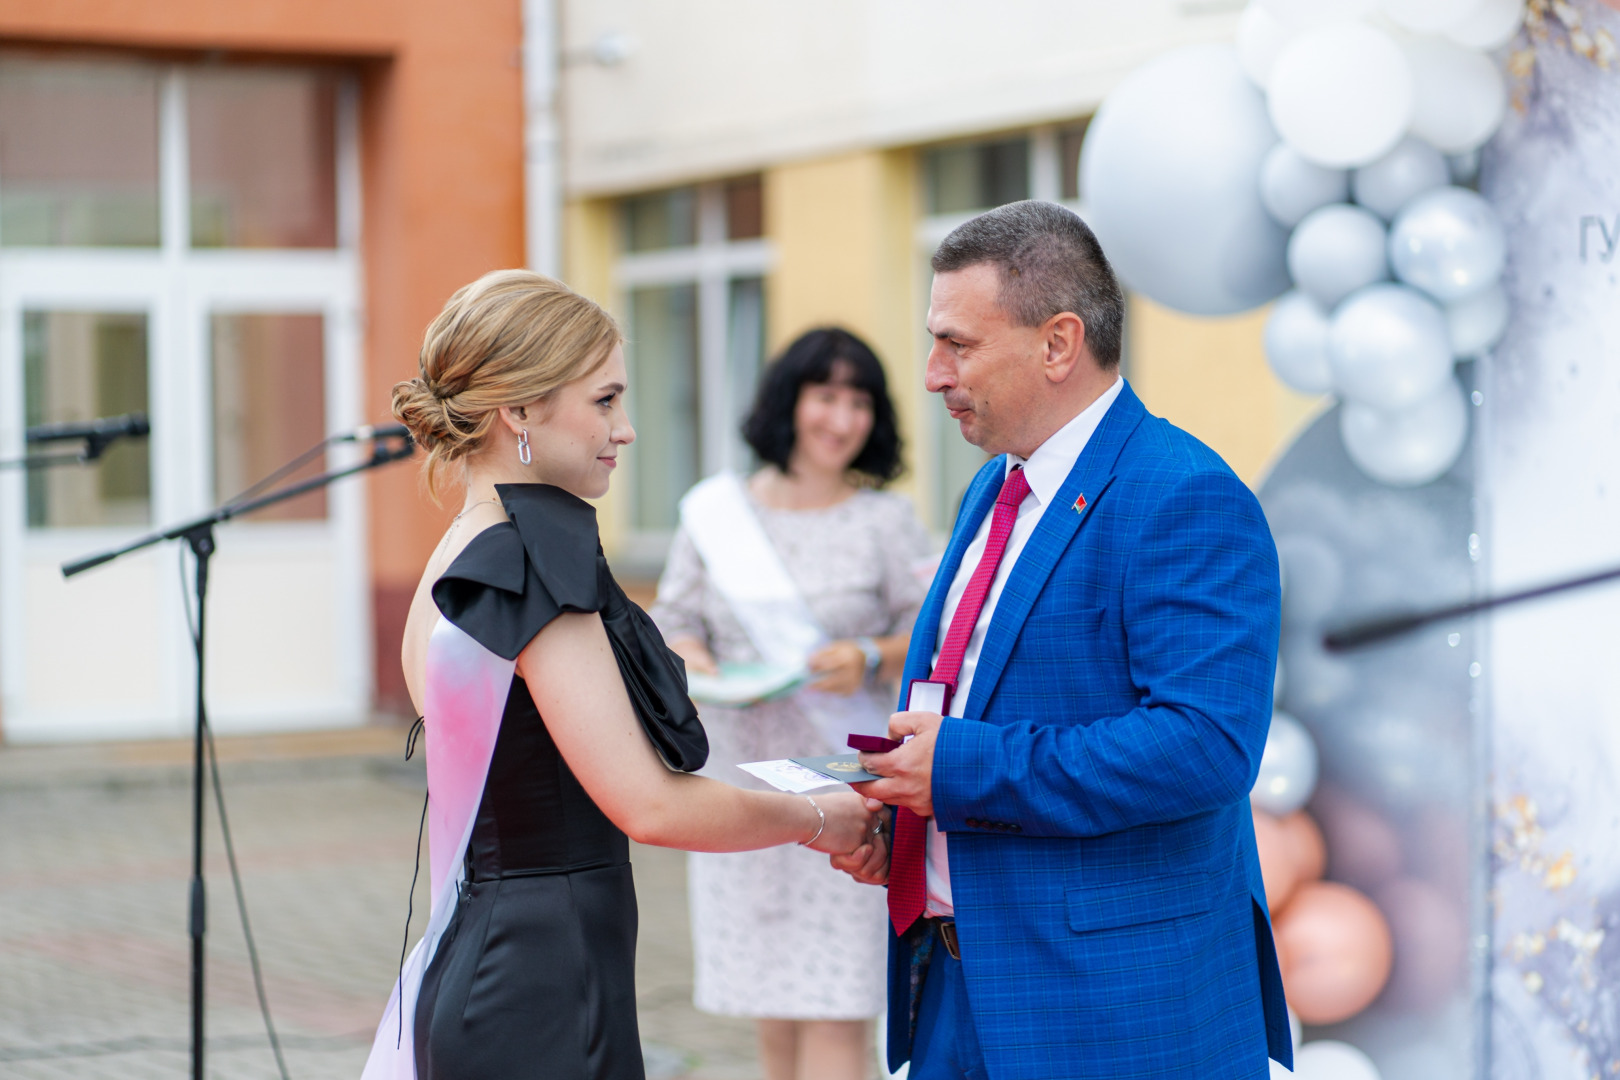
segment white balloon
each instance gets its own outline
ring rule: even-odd
[[[1506,330],[1510,313],[1510,306],[1506,291],[1499,283],[1445,306],[1445,312],[1453,354],[1459,357],[1472,358],[1482,355],[1499,341]]]
[[[1444,315],[1438,306],[1414,289],[1383,282],[1355,293],[1335,311],[1329,326],[1328,355],[1336,389],[1346,400],[1390,412],[1412,406],[1433,394],[1450,375],[1454,361]]]
[[[1376,1066],[1366,1054],[1347,1043],[1331,1040],[1317,1040],[1302,1046],[1296,1054],[1294,1076],[1298,1080],[1381,1080],[1381,1075]]]
[[[1235,44],[1240,64],[1250,79],[1262,89],[1266,86],[1277,57],[1294,33],[1294,29],[1284,24],[1258,0],[1250,0],[1239,17],[1235,34]]]
[[[1427,191],[1448,185],[1451,181],[1446,159],[1433,145],[1408,135],[1382,158],[1354,171],[1350,184],[1356,201],[1388,222],[1414,197]]]
[[[1503,74],[1494,62],[1484,54],[1441,38],[1425,38],[1409,42],[1407,50],[1414,82],[1414,110],[1411,123],[1412,132],[1447,154],[1463,153],[1481,146],[1494,134],[1504,118],[1509,99]]]
[[[1467,408],[1460,385],[1452,377],[1432,396],[1409,408],[1396,412],[1383,412],[1351,402],[1345,404],[1340,415],[1340,431],[1349,457],[1362,472],[1376,481],[1396,487],[1414,487],[1431,482],[1446,473],[1460,456],[1468,436]]]
[[[1388,258],[1397,277],[1443,302],[1451,302],[1488,287],[1499,279],[1506,261],[1506,233],[1494,209],[1481,195],[1461,187],[1446,187],[1421,195],[1401,211],[1390,228]]]
[[[1268,102],[1272,121],[1282,138],[1309,160],[1326,167],[1343,168],[1367,164],[1388,152],[1406,131],[1412,119],[1414,104],[1413,76],[1406,55],[1385,32],[1361,23],[1333,23],[1305,31],[1288,43],[1276,60],[1268,85]]]
[[[1314,742],[1301,724],[1286,713],[1274,712],[1265,745],[1257,779],[1250,793],[1251,804],[1265,813],[1284,816],[1304,806],[1314,790],[1318,771],[1317,751]]]
[[[1445,29],[1445,35],[1463,46],[1486,51],[1494,50],[1510,41],[1518,31],[1523,22],[1526,7],[1525,0],[1481,0],[1471,13]]]
[[[1312,211],[1327,205],[1346,201],[1349,193],[1349,174],[1343,170],[1326,168],[1308,161],[1286,144],[1280,142],[1267,155],[1262,165],[1260,177],[1261,198],[1268,211],[1281,224],[1293,227]]]
[[[1263,209],[1256,181],[1262,161],[1275,142],[1260,92],[1244,76],[1231,45],[1184,46],[1133,71],[1105,99],[1089,127],[1080,159],[1089,220],[1125,285],[1168,307],[1199,315],[1233,314],[1263,304],[1287,289],[1286,231]]]
[[[1380,0],[1257,0],[1260,4],[1279,20],[1285,24],[1298,27],[1305,27],[1333,21],[1356,19],[1377,9]]]
[[[1482,0],[1382,0],[1383,12],[1389,19],[1402,28],[1420,33],[1435,33],[1459,24],[1472,16]]]
[[[1387,237],[1383,222],[1367,210],[1346,204],[1336,204],[1314,211],[1297,226],[1290,238],[1287,251],[1288,268],[1297,286],[1330,311],[1353,292],[1388,278]]]
[[[1332,374],[1327,355],[1328,316],[1323,308],[1302,291],[1293,290],[1278,300],[1267,320],[1264,331],[1264,348],[1267,361],[1277,378],[1291,389],[1307,394],[1322,394],[1332,390]]]

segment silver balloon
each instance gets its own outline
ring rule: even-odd
[[[1351,402],[1345,404],[1340,417],[1341,432],[1347,453],[1356,466],[1370,478],[1395,487],[1413,487],[1426,484],[1444,475],[1459,458],[1468,436],[1467,408],[1462,390],[1455,378],[1450,378],[1429,397],[1408,408],[1393,412],[1384,412]]]
[[[1302,291],[1295,290],[1285,294],[1274,306],[1264,328],[1264,350],[1271,369],[1284,384],[1300,393],[1319,394],[1332,390],[1332,374],[1327,355],[1328,318],[1323,308]]]
[[[1327,168],[1308,161],[1287,145],[1279,143],[1268,154],[1263,162],[1260,177],[1260,195],[1266,208],[1280,224],[1292,227],[1314,210],[1331,204],[1345,202],[1349,193],[1349,176],[1346,170]]]
[[[1252,805],[1261,811],[1278,816],[1289,814],[1305,806],[1315,788],[1318,770],[1317,752],[1314,742],[1301,724],[1286,713],[1274,712],[1262,757],[1258,777],[1250,796]]]
[[[1287,251],[1288,268],[1297,286],[1325,309],[1332,309],[1353,292],[1388,278],[1387,237],[1383,222],[1367,210],[1341,203],[1317,209],[1298,224],[1289,240]]]
[[[1391,151],[1379,160],[1354,171],[1351,182],[1354,200],[1387,221],[1392,220],[1403,207],[1419,194],[1448,185],[1451,181],[1446,159],[1435,147],[1419,139],[1408,135]]]
[[[1444,187],[1420,196],[1399,213],[1390,231],[1389,259],[1399,279],[1444,302],[1455,301],[1485,288],[1499,280],[1506,261],[1505,231],[1494,209],[1478,193],[1458,187]]]
[[[1127,287],[1175,310],[1202,315],[1232,314],[1253,308],[1278,296],[1289,287],[1285,259],[1287,232],[1265,212],[1256,181],[1263,159],[1276,142],[1261,92],[1245,77],[1231,45],[1202,44],[1177,49],[1136,69],[1112,90],[1090,124],[1080,159],[1089,221]]]
[[[1482,355],[1499,341],[1506,329],[1510,313],[1508,297],[1504,288],[1498,283],[1446,306],[1445,311],[1453,352],[1456,356],[1472,358]]]
[[[1388,412],[1412,406],[1433,394],[1449,378],[1454,362],[1446,320],[1440,308],[1414,289],[1386,283],[1370,286],[1347,299],[1334,314],[1329,328],[1328,355],[1336,389],[1346,400]]]

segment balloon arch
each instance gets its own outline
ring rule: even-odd
[[[1538,53],[1554,48],[1606,70],[1616,55],[1609,13],[1552,0],[1250,0],[1232,44],[1186,46],[1140,67],[1114,89],[1092,120],[1080,157],[1087,215],[1127,287],[1171,308],[1196,315],[1228,315],[1273,302],[1264,330],[1266,360],[1288,387],[1336,399],[1280,458],[1259,491],[1284,565],[1284,621],[1276,712],[1251,804],[1287,996],[1305,1037],[1296,1068],[1306,1080],[1445,1080],[1490,1075],[1490,851],[1478,660],[1452,627],[1344,657],[1321,648],[1322,627],[1363,615],[1467,597],[1478,579],[1474,463],[1465,452],[1481,399],[1475,368],[1510,331],[1510,238],[1496,209],[1477,189],[1488,144],[1530,86]]]

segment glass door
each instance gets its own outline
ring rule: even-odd
[[[65,581],[59,565],[199,514],[257,484],[286,461],[361,422],[356,111],[352,79],[331,68],[158,64],[0,50],[0,457],[21,456],[27,427],[143,411],[151,417],[151,437],[114,446],[100,463],[34,472],[0,471],[0,725],[8,742],[182,734],[189,728],[193,672],[183,602],[190,579],[169,542]],[[218,731],[321,727],[364,722],[372,675],[362,479],[221,525],[209,600],[209,702]],[[359,459],[362,447],[337,442],[316,453],[294,480]]]
[[[210,701],[220,731],[343,724],[364,716],[369,700],[372,667],[364,553],[363,481],[347,480],[234,520],[219,529],[209,613]],[[195,474],[201,501],[211,506],[233,501],[334,433],[355,426],[359,414],[358,315],[343,282],[295,270],[284,276],[220,265],[198,275],[189,326],[197,367],[193,419],[201,438]],[[275,482],[279,487],[360,460],[360,446],[336,442]]]
[[[143,553],[88,577],[81,587],[60,577],[61,562],[149,531],[171,494],[159,480],[164,450],[155,440],[125,440],[114,444],[96,464],[0,473],[0,684],[5,690],[4,718],[8,739],[114,737],[150,727],[153,718],[171,712],[175,688],[170,674],[182,660],[173,553]],[[25,453],[23,430],[37,424],[81,422],[131,412],[154,413],[152,357],[160,340],[161,307],[154,299],[78,287],[55,294],[4,288],[0,284],[0,429],[0,457],[13,458]]]

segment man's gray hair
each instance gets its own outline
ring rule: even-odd
[[[1009,203],[980,215],[951,230],[930,261],[935,273],[946,273],[989,262],[996,267],[1000,282],[998,305],[1020,326],[1039,326],[1060,312],[1072,312],[1084,323],[1085,342],[1098,364],[1105,370],[1116,367],[1120,361],[1124,304],[1121,288],[1093,232],[1078,215],[1054,203],[1030,200]]]

